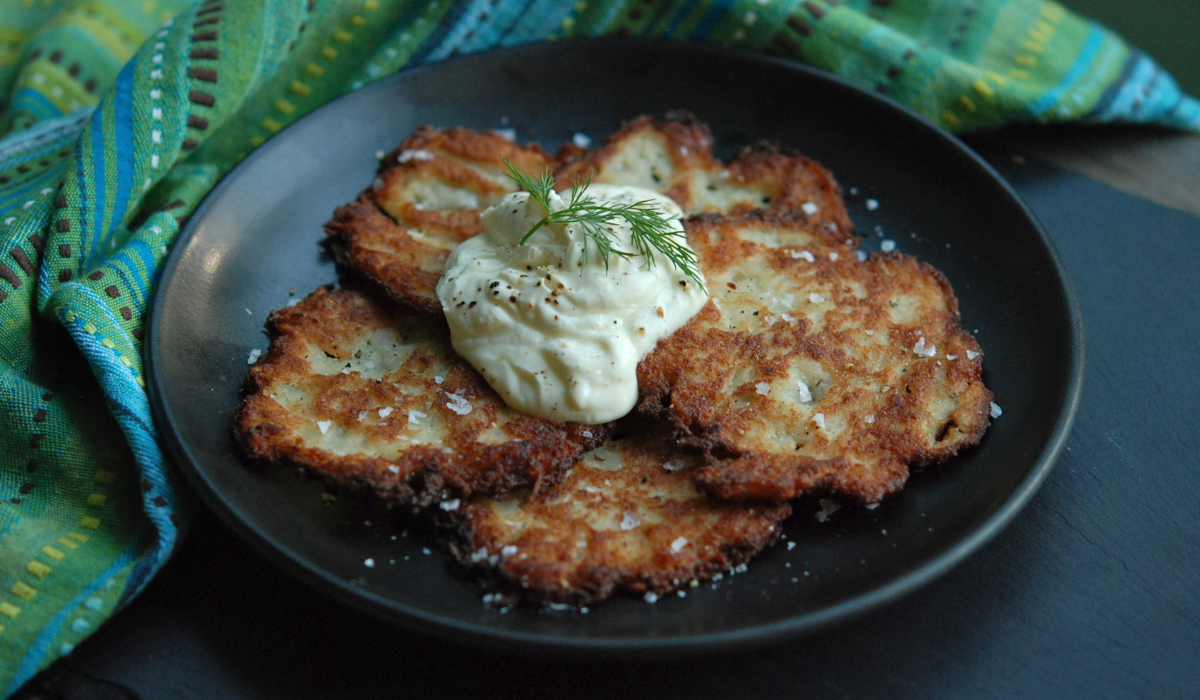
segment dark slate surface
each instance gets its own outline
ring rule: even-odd
[[[1200,423],[1200,219],[1126,195],[1085,178],[1034,163],[1018,164],[1008,152],[979,139],[973,143],[1009,178],[1050,231],[1074,280],[1084,316],[1087,363],[1082,406],[1064,456],[1037,497],[1007,530],[950,574],[895,605],[817,636],[743,655],[653,664],[596,664],[521,660],[454,646],[393,629],[311,591],[250,550],[210,514],[202,514],[180,552],[138,601],[29,685],[18,698],[421,698],[465,695],[482,697],[831,698],[1192,698],[1200,696]]]

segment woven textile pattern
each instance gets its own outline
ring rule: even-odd
[[[202,5],[175,0],[15,0],[0,7],[0,356],[0,686],[6,696],[60,655],[65,654],[138,593],[170,555],[192,507],[178,475],[163,461],[142,375],[143,323],[160,266],[190,212],[225,173],[271,135],[321,104],[404,67],[502,46],[583,36],[630,35],[704,42],[787,57],[826,69],[908,105],[950,130],[963,131],[1014,121],[1134,121],[1199,131],[1200,109],[1153,61],[1107,30],[1045,0],[319,0],[210,0]]]

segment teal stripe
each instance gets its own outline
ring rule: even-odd
[[[117,176],[117,189],[114,201],[114,209],[103,232],[105,236],[123,220],[130,196],[133,174],[134,149],[133,144],[132,89],[135,61],[131,60],[119,73],[114,92],[114,128],[116,143],[115,153]]]
[[[1088,34],[1079,56],[1060,82],[1038,99],[1030,109],[1031,114],[1040,115],[1048,111],[1061,101],[1064,93],[1082,77],[1090,67],[1105,41],[1105,33],[1098,27],[1093,25]]]
[[[53,653],[57,656],[57,650],[50,652],[49,648],[69,615],[77,613],[84,600],[94,594],[104,584],[134,560],[147,541],[146,531],[147,527],[144,523],[119,557],[65,606],[41,631],[22,660],[9,687],[5,692],[6,696],[14,692],[35,674],[48,653]],[[99,625],[102,620],[91,624]]]

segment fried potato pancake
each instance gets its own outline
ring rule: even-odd
[[[779,537],[779,523],[791,513],[788,503],[719,501],[697,489],[692,477],[701,462],[695,452],[679,446],[666,426],[634,418],[618,423],[610,440],[589,452],[553,487],[537,493],[514,492],[498,499],[475,497],[440,515],[452,531],[451,551],[458,561],[490,585],[517,591],[522,597],[580,605],[603,600],[616,591],[662,594],[694,580],[704,580],[742,564]]]
[[[327,233],[343,244],[346,262],[399,301],[421,310],[439,314],[441,307],[434,291],[449,252],[461,241],[481,232],[480,212],[516,188],[500,158],[506,158],[535,175],[557,164],[536,146],[517,146],[491,132],[423,127],[382,161],[379,179],[357,202],[339,208],[326,227]],[[852,226],[834,178],[816,163],[802,156],[765,143],[743,151],[728,167],[713,157],[710,129],[689,114],[677,111],[661,119],[643,116],[626,124],[600,148],[592,152],[568,151],[570,161],[555,174],[558,189],[569,189],[575,181],[590,178],[596,183],[640,186],[672,196],[689,215],[705,213],[738,214],[760,209],[805,219],[812,230],[821,230],[840,240],[852,237]]]
[[[696,481],[719,498],[789,499],[813,490],[848,495],[870,504],[900,489],[908,478],[908,465],[945,459],[979,440],[987,427],[991,395],[981,382],[982,356],[975,339],[961,329],[957,301],[944,277],[930,266],[902,254],[874,254],[860,262],[853,247],[823,242],[803,224],[759,213],[736,218],[702,217],[687,221],[688,238],[698,253],[713,298],[686,326],[662,341],[639,365],[640,411],[668,418],[678,429],[682,442],[705,450],[708,465],[696,471]]]
[[[677,110],[661,118],[642,116],[624,124],[602,147],[570,159],[556,173],[556,187],[561,190],[588,178],[597,183],[638,186],[666,194],[676,201],[687,215],[712,214],[737,215],[760,209],[776,212],[803,211],[812,226],[834,233],[851,233],[852,225],[842,199],[841,189],[828,171],[804,156],[767,142],[743,149],[727,166],[713,156],[713,139],[709,127],[689,113]]]
[[[246,381],[246,395],[235,418],[235,433],[245,453],[253,459],[298,465],[338,486],[370,489],[387,504],[424,507],[450,496],[497,495],[519,488],[538,493],[552,485],[586,450],[597,447],[610,427],[554,422],[528,416],[508,407],[472,367],[452,350],[444,320],[413,312],[353,290],[320,288],[295,306],[273,312],[267,322],[273,338],[268,352],[250,369]]]
[[[357,202],[338,208],[325,230],[340,244],[344,261],[401,303],[436,314],[442,311],[434,290],[448,254],[458,243],[483,231],[479,214],[516,188],[504,163],[504,158],[532,174],[554,168],[556,162],[536,145],[519,146],[492,132],[458,128],[443,130],[423,126],[380,161],[380,171],[372,187],[360,195]]]

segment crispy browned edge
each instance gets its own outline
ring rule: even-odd
[[[981,353],[974,361],[950,363],[945,370],[970,388],[946,425],[961,433],[960,439],[941,448],[930,448],[900,428],[920,423],[914,407],[905,399],[909,391],[890,392],[888,407],[877,413],[874,425],[857,430],[855,444],[864,445],[866,433],[888,446],[873,467],[839,457],[831,459],[758,453],[720,439],[715,433],[722,428],[732,428],[716,410],[722,389],[707,393],[693,392],[696,401],[682,401],[672,390],[679,377],[702,375],[702,370],[689,371],[689,361],[712,353],[714,344],[728,340],[730,356],[753,355],[764,351],[768,338],[753,333],[748,340],[735,333],[698,331],[696,322],[687,324],[644,358],[638,372],[642,393],[639,411],[669,420],[676,426],[681,443],[703,450],[709,464],[696,472],[697,483],[716,496],[729,499],[793,499],[811,491],[851,496],[865,503],[875,503],[905,486],[910,467],[944,461],[979,442],[989,425],[988,413],[993,396],[982,382],[982,354],[975,339],[961,327],[958,302],[946,277],[929,264],[899,253],[871,253],[869,261],[916,267],[921,274],[928,275],[940,289],[947,303],[942,332],[965,348]],[[803,319],[796,335],[811,357],[835,360],[840,349],[808,336]],[[918,395],[933,382],[934,367],[924,364],[907,379],[906,388],[916,388]],[[710,304],[696,318],[718,313]],[[862,448],[860,455],[872,454],[872,450]],[[904,339],[911,347],[917,337]],[[719,226],[721,222],[709,221],[703,224]]]
[[[553,169],[557,163],[536,144],[517,145],[491,131],[479,131],[457,127],[445,130],[423,125],[380,161],[376,182],[361,193],[355,202],[339,207],[325,227],[326,233],[341,246],[341,259],[377,289],[399,302],[428,313],[441,313],[441,307],[435,292],[444,253],[412,239],[405,229],[412,228],[458,242],[482,232],[478,209],[446,210],[421,209],[414,205],[390,206],[385,195],[393,183],[408,178],[432,178],[487,194],[502,194],[511,191],[482,176],[454,158],[503,170],[507,159],[531,174]],[[404,152],[423,150],[439,156],[431,160],[412,159],[401,164],[398,157]],[[385,252],[376,249],[384,245],[392,250]]]
[[[434,514],[445,544],[461,572],[473,578],[485,589],[499,592],[510,599],[528,602],[553,602],[580,606],[600,602],[619,592],[640,595],[648,591],[662,594],[678,588],[693,580],[705,581],[748,562],[757,554],[777,541],[783,530],[779,524],[791,514],[791,505],[784,501],[755,499],[735,501],[709,501],[715,509],[755,511],[753,527],[737,528],[735,523],[725,523],[727,532],[715,558],[697,565],[667,570],[652,566],[593,566],[580,569],[582,574],[566,589],[554,581],[560,569],[540,566],[533,560],[525,564],[513,560],[513,570],[509,571],[486,563],[472,561],[471,554],[486,543],[475,538],[475,524],[468,518],[440,513]],[[644,424],[644,420],[634,414],[620,421],[613,431],[631,433],[644,439],[655,428]],[[532,499],[551,497],[551,489],[532,495]]]
[[[574,423],[555,423],[523,415],[512,423],[515,440],[495,446],[449,438],[456,454],[448,456],[440,448],[424,445],[410,447],[398,460],[360,455],[333,455],[324,450],[307,446],[290,430],[291,414],[268,396],[272,382],[292,374],[307,372],[305,332],[310,332],[330,347],[337,345],[338,329],[304,323],[310,304],[335,304],[345,325],[367,324],[378,315],[395,317],[407,312],[362,295],[369,302],[347,311],[338,299],[358,292],[326,286],[319,288],[297,306],[274,311],[268,316],[267,327],[273,338],[267,353],[249,370],[244,383],[245,396],[234,417],[234,433],[244,455],[256,463],[278,462],[297,466],[335,486],[350,490],[371,490],[384,504],[425,507],[451,494],[469,496],[476,493],[497,495],[519,488],[532,488],[536,493],[553,486],[582,453],[600,443],[608,433],[609,425],[592,426]],[[477,396],[489,395],[496,402],[502,402],[472,367],[454,354],[447,341],[445,349],[458,362],[455,370]],[[412,313],[413,321],[440,328],[432,317]],[[343,413],[354,414],[372,407],[364,398],[363,405],[348,405]],[[426,381],[430,393],[438,390],[432,379]],[[388,470],[389,464],[400,467],[398,474]]]

